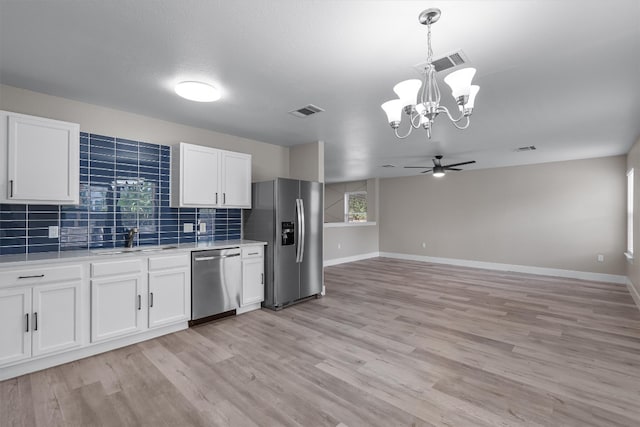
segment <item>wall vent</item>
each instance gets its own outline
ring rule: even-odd
[[[319,107],[312,104],[309,104],[301,108],[295,110],[289,111],[289,114],[291,114],[295,116],[300,118],[304,118],[317,113],[325,111],[325,110]]]
[[[528,146],[525,146],[517,148],[515,151],[520,152],[531,151],[536,150],[536,147],[532,145]]]
[[[461,49],[457,51],[449,54],[439,58],[437,58],[432,61],[436,71],[439,72],[465,64],[469,62],[468,58]],[[426,61],[421,63],[414,66],[415,69],[422,74],[426,66],[427,62]]]
[[[387,168],[395,168],[396,166],[392,164],[385,164],[380,167]]]

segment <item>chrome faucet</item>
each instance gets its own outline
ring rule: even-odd
[[[132,248],[133,246],[135,236],[138,232],[138,228],[134,227],[129,230],[127,236],[125,244],[126,249],[127,248]]]

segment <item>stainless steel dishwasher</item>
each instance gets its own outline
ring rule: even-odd
[[[238,308],[241,302],[241,251],[239,247],[234,248],[200,251],[192,252],[192,306],[192,321],[215,315]]]

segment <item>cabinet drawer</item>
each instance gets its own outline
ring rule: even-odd
[[[81,265],[71,265],[69,266],[42,266],[35,268],[15,270],[0,271],[0,287],[7,287],[19,285],[32,285],[40,283],[49,283],[61,281],[82,279],[83,274]]]
[[[138,259],[131,260],[125,260],[91,263],[91,276],[94,277],[110,276],[124,274],[138,273],[142,271],[142,261]]]
[[[263,246],[248,246],[242,248],[242,258],[251,258],[262,257],[263,255]]]
[[[150,271],[165,270],[169,269],[184,268],[188,268],[190,265],[190,256],[186,254],[182,254],[180,255],[168,256],[150,257],[148,266]]]

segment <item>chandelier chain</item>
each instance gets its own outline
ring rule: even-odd
[[[433,54],[431,42],[431,25],[430,21],[427,25],[428,31],[427,30],[428,44],[428,52],[427,63],[431,65]]]

